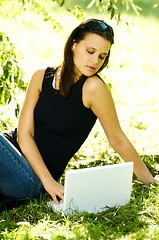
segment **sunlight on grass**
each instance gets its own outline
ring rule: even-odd
[[[12,231],[5,229],[4,231],[5,221],[1,221],[1,236],[5,239],[49,239],[94,239],[98,240],[105,239],[133,239],[137,240],[146,239],[154,239],[156,240],[159,232],[158,221],[158,211],[159,197],[158,199],[159,191],[153,184],[142,187],[142,183],[133,184],[134,189],[130,203],[125,206],[116,208],[111,208],[108,211],[96,214],[82,213],[78,213],[75,215],[67,216],[58,214],[46,207],[46,201],[49,199],[45,197],[38,202],[30,202],[30,205],[26,205],[24,209],[22,205],[21,208],[10,211],[10,220],[7,217],[7,212],[3,212],[3,217],[7,219],[6,222],[9,220],[9,226],[15,230]],[[15,222],[14,216],[18,217],[19,221]]]
[[[159,85],[158,81],[159,57],[158,48],[157,50],[159,36],[158,25],[159,19],[145,16],[135,17],[131,15],[123,15],[123,21],[117,26],[115,21],[107,21],[114,27],[115,35],[115,43],[111,50],[110,67],[102,72],[102,76],[106,83],[111,83],[112,87],[112,92],[121,126],[142,157],[143,161],[147,164],[153,174],[157,174],[159,170],[158,142],[159,130]],[[113,239],[134,240],[151,239],[158,240],[159,232],[159,220],[158,216],[159,196],[159,187],[154,184],[147,186],[144,185],[134,177],[132,194],[130,203],[120,208],[114,208],[99,214],[80,213],[75,216],[62,216],[55,213],[47,207],[47,202],[51,198],[46,194],[42,195],[40,199],[25,203],[11,211],[5,211],[0,214],[0,239],[35,239],[88,239]],[[60,10],[55,6],[49,10],[60,23],[63,27],[63,31],[59,32],[53,29],[51,23],[43,21],[42,15],[30,9],[25,12],[17,14],[16,18],[11,14],[4,20],[2,15],[0,16],[1,30],[7,34],[19,52],[18,56],[19,64],[22,69],[25,81],[29,82],[31,76],[37,69],[60,64],[63,53],[63,47],[70,31],[80,22],[65,11]],[[98,120],[89,136],[81,148],[70,161],[68,168],[80,168],[121,162],[121,159],[110,146],[105,136],[105,134]],[[15,102],[6,106],[0,106],[1,118],[8,120],[8,126],[9,130],[13,129],[17,124],[17,120],[14,116],[14,108]],[[17,93],[21,106],[24,98],[24,94]],[[97,17],[102,18],[102,15],[91,12],[88,17]],[[124,21],[129,21],[129,26],[126,25]],[[60,180],[64,182],[64,175]],[[12,7],[10,6],[10,11],[12,14]],[[104,16],[105,20],[107,20],[107,16]]]

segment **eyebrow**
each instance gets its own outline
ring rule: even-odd
[[[98,50],[96,48],[89,46],[87,47],[90,48],[94,50]],[[107,56],[109,54],[105,52],[104,52],[100,54],[103,55],[103,54]]]

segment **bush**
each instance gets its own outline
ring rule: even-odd
[[[15,89],[24,90],[22,91],[26,90],[26,85],[22,79],[22,74],[20,69],[18,65],[14,44],[9,41],[9,39],[4,33],[0,32],[0,104],[3,105],[9,104],[12,100],[16,100],[16,105],[15,114],[17,118],[19,111],[19,105],[16,98]],[[5,126],[5,122],[0,119],[0,122]]]

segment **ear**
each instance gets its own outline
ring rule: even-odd
[[[74,40],[72,47],[71,48],[73,52],[76,45],[76,42]]]

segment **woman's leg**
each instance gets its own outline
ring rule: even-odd
[[[0,195],[9,197],[10,198],[19,200],[23,200],[29,198],[29,197],[34,198],[39,196],[43,189],[43,186],[40,180],[34,172],[26,159],[0,132]]]

